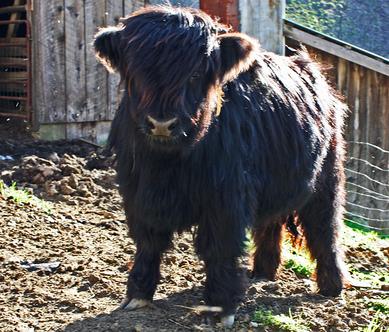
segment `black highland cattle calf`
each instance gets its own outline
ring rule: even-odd
[[[208,305],[223,307],[222,323],[227,326],[233,325],[235,310],[244,290],[237,259],[244,254],[245,233],[248,228],[253,230],[256,249],[252,276],[273,279],[280,261],[280,234],[282,225],[287,218],[296,218],[303,228],[309,250],[317,262],[317,281],[320,294],[337,297],[341,291],[344,272],[337,235],[344,204],[343,138],[342,134],[343,120],[347,110],[328,85],[317,64],[312,61],[304,50],[291,57],[283,57],[261,50],[257,42],[245,34],[233,33],[199,10],[163,6],[145,8],[125,18],[119,26],[102,29],[96,36],[94,45],[98,58],[110,71],[119,71],[125,90],[119,109],[112,124],[109,143],[117,155],[118,180],[131,236],[138,246],[135,261],[128,278],[127,295],[122,307],[133,309],[145,306],[153,297],[160,275],[161,254],[170,247],[173,234],[196,226],[195,248],[206,265],[205,301]]]

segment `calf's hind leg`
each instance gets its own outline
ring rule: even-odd
[[[280,263],[281,249],[281,237],[282,221],[280,220],[268,222],[268,224],[262,227],[258,227],[253,231],[253,235],[255,246],[254,260],[252,277],[259,278],[265,278],[269,280],[275,280],[278,267]]]
[[[340,163],[335,168],[335,157],[331,151],[325,162],[321,176],[316,187],[316,191],[306,205],[298,212],[299,218],[304,230],[304,233],[311,256],[317,260],[317,281],[320,294],[327,296],[337,296],[341,293],[343,285],[343,278],[346,272],[342,258],[342,251],[338,239],[339,226],[343,216],[344,196],[344,179],[343,170]]]

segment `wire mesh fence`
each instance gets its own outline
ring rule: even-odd
[[[351,141],[348,146],[353,153],[348,157],[345,170],[347,179],[346,182],[347,200],[346,211],[346,222],[367,229],[379,232],[388,235],[389,233],[389,151],[370,143],[364,142]]]

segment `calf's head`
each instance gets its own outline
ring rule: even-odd
[[[123,19],[121,25],[101,29],[95,37],[94,46],[98,59],[112,72],[119,72],[125,87],[126,111],[130,112],[138,134],[145,138],[148,144],[157,147],[193,145],[205,136],[213,120],[220,111],[222,100],[222,88],[224,84],[236,78],[239,73],[248,69],[254,60],[254,56],[257,45],[250,37],[239,33],[229,33],[226,27],[214,21],[206,14],[198,10],[162,6],[160,7],[147,7]]]

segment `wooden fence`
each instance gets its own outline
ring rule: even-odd
[[[98,27],[117,24],[120,17],[144,5],[144,1],[98,0],[51,0],[49,1],[35,1],[34,6],[32,20],[34,80],[33,89],[33,108],[35,112],[35,123],[40,125],[40,131],[45,138],[64,138],[85,137],[94,140],[103,140],[117,107],[118,99],[118,85],[119,77],[107,74],[106,70],[96,61],[92,47],[93,37]]]
[[[357,223],[367,225],[371,228],[383,230],[389,235],[389,61],[385,59],[352,46],[297,25],[291,22],[285,21],[285,28],[286,44],[294,48],[298,47],[298,43],[303,43],[314,58],[326,67],[327,76],[344,97],[351,110],[348,118],[346,130],[347,148],[347,202],[348,218]]]
[[[167,2],[163,0],[35,0],[32,12],[32,31],[33,49],[32,58],[33,70],[32,74],[33,78],[32,92],[33,98],[33,122],[43,138],[52,139],[84,137],[94,141],[104,141],[118,102],[118,77],[108,75],[101,65],[96,62],[91,45],[97,27],[116,24],[119,18],[147,4],[159,4]],[[282,28],[281,24],[284,0],[268,1],[252,0],[169,0],[172,5],[190,6],[204,9],[213,15],[220,16],[222,21],[253,35],[268,49],[282,53]],[[261,9],[255,12],[263,13],[259,17],[251,15],[252,9],[257,7]],[[257,30],[254,23],[259,21],[267,20]]]

